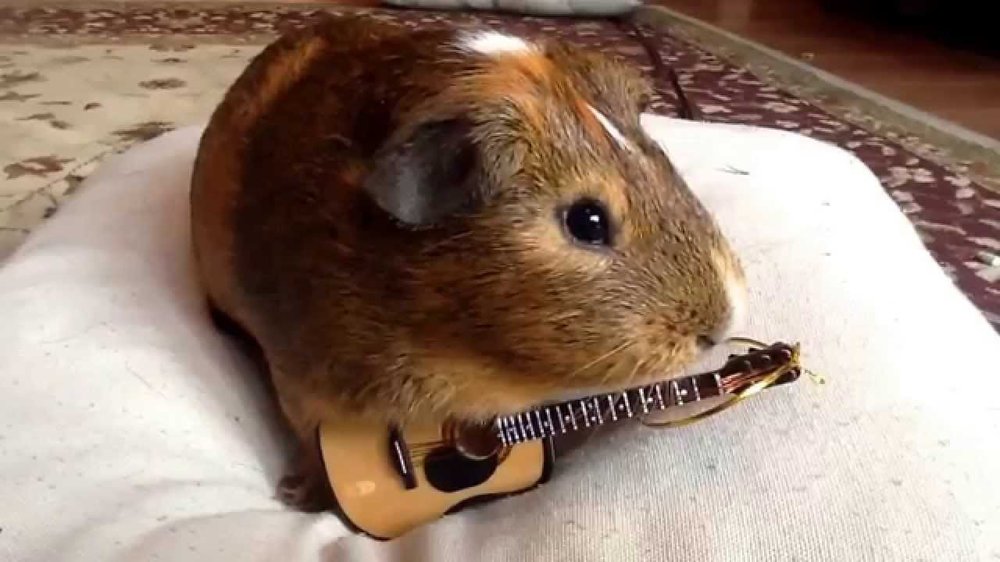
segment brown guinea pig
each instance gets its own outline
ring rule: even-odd
[[[552,41],[536,41],[489,31],[436,30],[415,32],[360,17],[327,20],[279,39],[256,57],[227,93],[202,137],[192,184],[193,237],[198,264],[211,304],[246,330],[262,348],[284,413],[301,439],[308,442],[322,421],[346,415],[390,422],[453,417],[483,419],[576,392],[619,388],[678,371],[704,347],[724,338],[744,304],[742,269],[719,231],[658,146],[640,128],[639,115],[651,89],[638,72],[614,60]]]

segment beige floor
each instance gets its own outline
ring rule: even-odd
[[[942,42],[858,18],[851,18],[825,10],[819,0],[653,0],[657,3],[767,46],[852,82],[977,132],[1000,140],[1000,59],[946,45]]]

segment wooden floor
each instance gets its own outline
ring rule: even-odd
[[[655,0],[655,2],[808,62],[817,67],[882,94],[996,139],[1000,139],[1000,59],[959,49],[892,28],[824,10],[818,0]]]

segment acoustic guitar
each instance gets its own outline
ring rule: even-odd
[[[374,427],[351,421],[321,426],[318,435],[320,451],[336,505],[334,510],[353,531],[381,540],[396,538],[423,524],[476,503],[525,492],[549,480],[554,461],[552,438],[634,418],[664,413],[668,410],[701,406],[697,414],[679,420],[684,423],[710,415],[761,389],[799,379],[798,346],[777,343],[742,355],[734,355],[716,371],[662,381],[617,392],[544,405],[532,410],[497,418],[486,424],[473,424],[454,421],[439,425],[418,425],[403,427]]]

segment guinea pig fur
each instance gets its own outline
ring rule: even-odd
[[[284,36],[263,50],[229,89],[203,134],[191,183],[193,241],[199,273],[212,306],[244,329],[261,347],[283,412],[301,439],[308,442],[323,420],[347,416],[390,422],[453,417],[480,419],[512,412],[576,391],[621,388],[679,371],[703,348],[725,337],[743,312],[744,278],[738,261],[714,222],[675,171],[665,153],[640,127],[639,116],[652,90],[637,71],[622,62],[554,41],[523,38],[486,30],[413,31],[361,17],[329,18]]]

